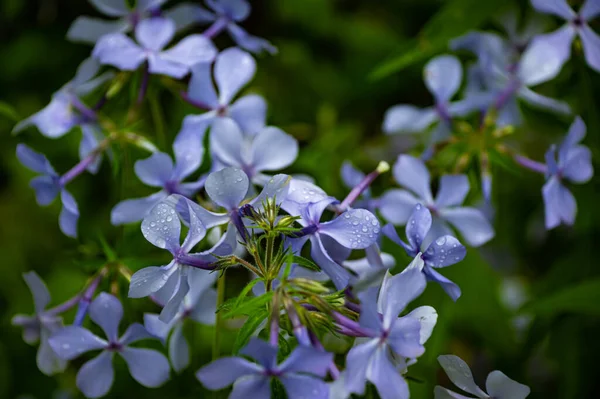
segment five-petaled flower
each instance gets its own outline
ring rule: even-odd
[[[156,387],[162,385],[169,377],[169,363],[165,356],[156,350],[130,347],[129,345],[142,339],[155,338],[140,323],[131,324],[122,336],[118,338],[118,328],[123,316],[123,307],[117,298],[107,293],[100,293],[89,306],[89,314],[94,323],[100,326],[106,335],[106,339],[98,337],[85,328],[72,325],[56,331],[49,340],[51,346],[58,356],[67,361],[78,357],[84,353],[94,350],[103,350],[100,354],[87,362],[80,368],[76,380],[77,386],[87,397],[94,398],[104,396],[110,389],[114,380],[113,357],[116,352],[127,362],[131,376],[142,385],[149,387]]]
[[[205,387],[212,390],[222,389],[234,383],[229,399],[246,398],[271,398],[271,391],[270,382],[272,378],[278,379],[283,385],[289,398],[306,398],[327,399],[329,389],[326,383],[322,380],[331,364],[333,359],[332,354],[306,346],[301,345],[296,348],[283,363],[277,365],[277,348],[257,338],[252,338],[246,347],[241,350],[240,354],[256,359],[259,363],[254,363],[240,357],[226,357],[218,359],[200,369],[196,375]]]
[[[402,247],[410,257],[414,257],[419,255],[424,262],[421,269],[428,280],[438,282],[449,296],[456,301],[461,294],[460,288],[454,283],[438,273],[435,269],[450,266],[464,259],[466,252],[466,248],[454,237],[450,235],[446,235],[439,237],[431,237],[434,239],[427,247],[423,248],[423,241],[431,229],[432,221],[432,217],[430,211],[425,207],[420,204],[417,204],[407,222],[405,230],[408,243],[400,239],[394,227],[390,224],[383,227],[383,233],[394,242]]]

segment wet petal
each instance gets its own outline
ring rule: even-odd
[[[240,169],[232,167],[228,167],[220,171],[211,173],[207,178],[205,184],[205,189],[209,197],[217,204],[229,210],[237,209],[239,205],[245,198],[249,188],[249,180],[247,175]]]
[[[179,282],[175,292],[173,296],[169,299],[160,313],[159,318],[162,321],[166,323],[171,321],[175,317],[178,312],[185,297],[189,291],[189,285],[188,281],[187,272],[188,266],[179,267],[179,276],[175,275],[171,278],[175,278],[179,277]]]
[[[123,316],[123,308],[119,300],[112,295],[102,292],[94,299],[89,308],[90,318],[103,329],[110,342],[116,342],[118,334],[118,327]]]
[[[218,107],[217,93],[216,92],[212,80],[212,63],[198,63],[191,68],[191,77],[188,89],[188,94],[190,98],[198,102],[209,106],[214,109]]]
[[[229,104],[235,95],[251,80],[255,73],[256,67],[255,61],[251,55],[237,48],[233,47],[222,51],[217,57],[215,63],[214,76],[219,92],[219,104]]]
[[[421,245],[424,239],[431,227],[432,221],[431,212],[424,206],[420,204],[416,204],[408,220],[406,226],[406,235],[409,243],[414,252],[419,252],[421,248]],[[396,238],[392,235],[392,239]]]
[[[131,376],[142,385],[146,387],[157,387],[161,385],[169,379],[170,366],[168,361],[164,355],[157,351],[148,349],[126,347],[118,353],[124,358],[128,366]]]
[[[175,319],[169,323],[165,323],[159,320],[159,315],[155,314],[145,313],[144,316],[144,326],[147,332],[151,334],[155,337],[161,340],[164,344],[174,324],[179,320]]]
[[[420,306],[409,313],[404,317],[408,317],[416,319],[420,322],[421,326],[419,334],[420,334],[420,344],[424,345],[430,337],[437,322],[438,315],[436,311],[433,307],[429,306]]]
[[[453,301],[456,301],[461,295],[461,290],[458,285],[442,275],[434,269],[428,266],[426,266],[423,270],[428,281],[432,281],[438,283],[446,293],[450,296]]]
[[[163,187],[165,183],[169,180],[173,172],[173,164],[170,156],[161,152],[156,152],[146,159],[136,161],[134,168],[136,174],[141,181],[147,185],[154,187]]]
[[[382,299],[382,310],[384,327],[388,328],[401,312],[406,308],[407,304],[417,298],[423,291],[426,285],[426,279],[417,267],[412,269],[408,269],[401,273],[389,278],[387,289]]]
[[[142,324],[138,323],[132,323],[127,329],[123,335],[119,340],[120,343],[124,345],[128,345],[135,342],[146,339],[156,339],[157,337],[153,334],[148,331]]]
[[[288,196],[291,178],[289,175],[281,174],[277,174],[268,180],[260,193],[249,203],[259,210],[262,210],[264,201],[268,198],[275,199],[276,204],[280,205]]]
[[[178,266],[177,266],[174,261],[167,266],[158,267],[152,266],[144,268],[132,274],[128,295],[131,298],[139,298],[147,296],[156,292],[164,286],[172,275],[177,271]]]
[[[151,209],[164,199],[167,195],[164,190],[146,197],[121,201],[111,210],[111,223],[114,225],[118,225],[136,222],[141,220],[150,213]]]
[[[378,347],[379,339],[372,339],[363,344],[357,345],[352,348],[347,355],[346,360],[346,367],[345,376],[346,388],[348,392],[360,395],[364,394],[366,385],[367,373],[372,359]]]
[[[165,202],[161,202],[154,207],[144,219],[141,226],[142,233],[147,240],[158,248],[166,249],[173,253],[180,247],[181,224],[174,208],[170,206]]]
[[[427,248],[422,256],[427,265],[434,267],[444,267],[452,265],[463,260],[466,255],[466,249],[454,236],[446,235],[441,237],[437,237]]]
[[[76,381],[77,386],[87,398],[95,398],[103,396],[107,394],[112,386],[114,379],[114,371],[112,363],[113,359],[113,352],[104,351],[99,355],[85,363],[80,369],[77,374]]]
[[[364,249],[376,242],[378,236],[380,231],[380,224],[376,217],[369,211],[362,209],[350,209],[333,220],[329,222],[322,223],[319,228],[319,232],[332,238],[345,247],[355,249]]]
[[[392,348],[394,353],[405,358],[416,358],[420,356],[424,353],[425,349],[421,343],[421,338],[420,334],[421,324],[419,320],[409,317],[401,317],[394,321],[391,328],[388,339],[389,343]]]

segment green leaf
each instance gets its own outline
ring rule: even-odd
[[[596,316],[600,316],[600,306],[597,305],[600,303],[600,279],[580,283],[562,290],[554,294],[526,304],[520,311],[525,312],[533,313],[538,316],[553,316],[562,313],[577,313]]]
[[[490,0],[486,1],[476,0],[454,0],[446,3],[444,7],[435,15],[431,18],[419,34],[419,38],[413,40],[403,48],[401,53],[380,64],[371,74],[370,78],[374,80],[381,79],[416,63],[421,62],[443,51],[447,50],[449,41],[479,27],[488,20],[497,15],[504,1],[500,0]]]
[[[263,307],[270,301],[273,295],[272,290],[262,295],[248,300],[236,307],[233,307],[229,310],[223,315],[223,319],[227,319],[238,316],[245,315],[252,315],[254,312]]]
[[[17,122],[21,119],[18,114],[16,110],[12,106],[5,102],[1,101],[0,102],[0,116],[2,116],[5,118],[11,120],[9,121]]]
[[[233,349],[234,354],[238,353],[247,343],[258,327],[262,324],[263,320],[267,318],[268,314],[268,310],[264,308],[252,314],[246,321],[238,333],[234,342]]]
[[[293,256],[293,263],[295,263],[310,270],[319,272],[320,270],[321,272],[321,268],[315,264],[315,263],[308,259],[300,256]]]
[[[263,281],[262,279],[258,278],[251,280],[244,288],[240,293],[233,304],[233,308],[236,308],[242,304],[245,300],[247,295],[258,282]]]

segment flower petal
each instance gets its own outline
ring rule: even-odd
[[[211,9],[220,14],[226,16],[235,21],[241,21],[247,18],[250,13],[251,8],[249,2],[245,0],[207,0],[206,3]]]
[[[586,0],[579,10],[579,15],[587,21],[588,21],[600,15],[600,3],[595,0]]]
[[[312,236],[310,239],[311,241],[311,256],[321,268],[331,279],[338,290],[345,288],[348,284],[350,277],[350,273],[340,265],[331,259],[331,257],[327,254],[319,237]]]
[[[409,394],[408,385],[397,369],[392,363],[389,358],[385,346],[380,346],[375,352],[373,356],[367,372],[367,377],[376,387],[381,399],[409,399]]]
[[[348,353],[346,359],[345,381],[348,392],[360,395],[364,395],[368,370],[372,359],[379,345],[379,339],[371,339],[365,343],[354,346]]]
[[[383,196],[380,198],[379,209],[384,219],[396,225],[405,225],[415,206],[421,201],[408,191],[397,189],[392,189],[385,192]]]
[[[384,327],[388,328],[409,303],[418,297],[424,291],[426,284],[426,280],[419,268],[407,269],[405,271],[388,279],[387,288],[381,304],[383,316],[383,321]]]
[[[82,366],[77,374],[76,381],[76,385],[87,398],[95,398],[103,396],[107,394],[112,386],[114,380],[113,357],[113,353],[108,351],[103,351],[102,353],[87,362]]]
[[[312,347],[302,346],[297,346],[284,362],[279,365],[279,370],[285,373],[306,373],[318,376],[323,377],[327,374],[327,371],[332,364],[333,358],[333,354],[322,350],[318,350]]]
[[[218,118],[213,122],[211,130],[210,145],[212,154],[222,163],[227,166],[243,167],[245,163],[244,161],[243,154],[246,149],[245,145],[246,143],[244,136],[240,128],[232,118]]]
[[[418,133],[423,131],[437,119],[436,113],[431,109],[421,109],[411,105],[396,105],[387,110],[384,116],[384,120],[382,128],[383,132],[387,134],[406,133]]]
[[[436,208],[442,208],[450,206],[457,206],[462,204],[470,189],[469,181],[467,175],[445,175],[440,178],[440,186],[435,199],[435,204]]]
[[[456,301],[461,295],[461,290],[459,286],[439,273],[434,269],[428,266],[426,266],[423,271],[428,281],[432,281],[438,283],[446,293],[450,296],[453,301]]]
[[[160,267],[154,266],[147,267],[137,271],[132,275],[128,293],[128,297],[133,298],[141,298],[153,294],[162,288],[173,274],[176,272],[178,267],[173,260],[169,265]]]
[[[558,226],[562,223],[569,225],[574,223],[577,211],[577,205],[574,197],[570,191],[565,187],[561,183],[556,177],[551,177],[542,188],[545,211],[545,225],[548,230]]]
[[[551,98],[544,96],[533,91],[527,88],[523,87],[518,92],[518,97],[532,106],[535,107],[546,110],[561,114],[565,114],[567,115],[571,113],[571,108],[567,103]]]
[[[564,54],[560,48],[556,48],[550,43],[544,40],[539,40],[533,42],[525,51],[521,57],[519,64],[518,76],[525,86],[534,86],[552,79],[558,75],[564,63]]]
[[[180,247],[181,224],[174,208],[170,206],[165,202],[161,202],[153,207],[149,214],[143,219],[141,227],[142,233],[147,240],[158,248],[166,249],[173,253]]]
[[[281,174],[277,174],[268,180],[260,193],[249,203],[257,209],[262,211],[263,207],[263,203],[268,199],[274,199],[276,204],[280,205],[284,202],[288,195],[291,178],[289,175]]]
[[[86,329],[78,326],[71,325],[63,328],[55,332],[49,339],[50,346],[59,357],[66,360],[70,360],[75,358],[86,352],[104,348],[109,344],[106,341],[101,339]]]
[[[63,189],[61,192],[61,197],[62,207],[61,212],[59,216],[59,225],[62,232],[67,236],[75,238],[77,235],[77,224],[79,216],[79,212],[77,204],[74,198],[68,191]]]
[[[44,282],[35,271],[31,271],[23,274],[23,278],[32,294],[36,313],[41,313],[46,307],[50,302],[51,299],[49,290]]]
[[[359,249],[364,249],[376,242],[380,231],[380,224],[376,217],[369,211],[362,209],[350,209],[331,221],[320,224],[319,232],[332,238],[346,248]]]
[[[123,33],[129,30],[131,27],[130,23],[125,19],[113,20],[107,20],[85,16],[78,16],[69,28],[66,37],[69,41],[91,44],[95,43],[102,37],[108,34],[115,33]]]
[[[430,244],[422,256],[426,264],[432,267],[447,267],[463,260],[466,255],[466,249],[455,237],[448,235],[435,238],[435,241]]]
[[[173,172],[173,164],[170,156],[161,152],[156,152],[146,159],[136,161],[134,168],[136,174],[141,181],[145,184],[154,187],[163,187],[170,178]]]
[[[138,323],[132,323],[127,329],[123,335],[119,340],[120,343],[124,345],[128,345],[135,342],[145,339],[157,339],[156,335],[149,332],[142,324]]]
[[[176,45],[171,48],[160,53],[160,58],[167,61],[174,62],[184,65],[187,69],[186,74],[192,66],[201,63],[207,63],[212,62],[217,54],[217,50],[211,40],[200,34],[188,35]]]
[[[566,20],[569,20],[575,17],[575,13],[568,4],[566,0],[531,0],[531,4],[539,13],[553,14],[562,18]]]
[[[416,204],[408,220],[406,226],[406,233],[407,239],[414,253],[415,252],[420,252],[421,245],[431,227],[432,221],[431,213],[428,208],[420,204]]]
[[[430,337],[437,322],[438,315],[436,311],[433,307],[429,306],[420,306],[409,313],[404,317],[410,317],[416,319],[420,322],[421,326],[419,334],[420,334],[420,344],[424,345]]]
[[[211,173],[207,178],[205,184],[205,190],[212,201],[230,211],[238,208],[239,205],[247,195],[250,183],[247,175],[240,169],[232,167],[228,167],[219,171]]]
[[[137,25],[135,32],[136,40],[147,50],[158,51],[164,48],[172,39],[175,33],[175,23],[171,20],[159,17],[153,17],[155,18],[142,19]]]
[[[261,366],[239,357],[224,357],[216,360],[201,368],[195,375],[205,387],[211,390],[217,390],[222,389],[230,385],[243,376],[259,374],[263,369]]]
[[[90,2],[97,10],[106,15],[114,17],[124,16],[128,14],[130,11],[125,0],[90,0]]]
[[[580,38],[583,45],[584,54],[587,64],[593,69],[597,72],[600,72],[600,36],[593,31],[586,23],[580,29],[579,34]]]
[[[434,392],[434,399],[473,399],[470,397],[468,397],[454,392],[440,386],[436,386]]]
[[[292,164],[296,159],[298,155],[298,142],[294,137],[275,127],[266,127],[257,134],[252,143],[250,151],[251,155],[251,162],[256,171],[272,171],[282,169]]]
[[[277,357],[278,349],[265,341],[259,338],[253,337],[244,348],[241,349],[239,353],[244,356],[248,356],[258,361],[258,363],[267,369],[272,369],[276,366],[277,362]]]
[[[271,398],[270,378],[263,375],[253,375],[248,377],[240,379],[234,383],[233,389],[228,399],[264,398]]]
[[[433,202],[430,186],[430,175],[423,161],[417,158],[407,155],[400,155],[393,167],[393,175],[398,184],[407,188],[417,195],[426,202],[425,206]]]
[[[163,354],[155,350],[138,348],[125,347],[119,354],[125,359],[132,377],[143,386],[152,388],[160,386],[169,379],[169,373],[170,369],[169,362]]]
[[[40,371],[46,375],[52,375],[63,372],[66,368],[68,364],[67,360],[60,358],[53,350],[49,342],[50,331],[44,328],[41,329],[40,344],[36,356],[36,363]]]
[[[426,86],[436,99],[436,102],[446,103],[457,93],[462,81],[462,67],[460,61],[455,56],[449,55],[440,55],[430,60],[425,66],[423,73]]]
[[[251,80],[255,73],[256,67],[256,63],[251,55],[235,47],[222,51],[217,57],[215,63],[214,76],[219,92],[219,103],[223,105],[229,104],[235,95]]]
[[[249,94],[235,101],[228,109],[228,114],[241,128],[245,134],[253,135],[264,129],[266,122],[266,118],[267,104],[262,96],[254,94]]]
[[[103,329],[110,342],[116,342],[118,333],[118,328],[123,316],[123,308],[120,301],[112,295],[102,292],[94,299],[89,308],[90,318]]]
[[[46,156],[33,150],[25,144],[21,143],[17,145],[16,154],[17,158],[24,166],[33,171],[41,174],[48,175],[56,175],[56,173],[48,160]]]
[[[451,381],[460,389],[481,398],[486,398],[489,396],[479,388],[474,381],[472,373],[468,365],[463,360],[456,356],[452,355],[442,355],[438,357],[438,361]]]
[[[119,225],[141,221],[149,212],[168,195],[163,190],[146,197],[121,201],[111,210],[111,223],[114,225]]]
[[[182,328],[182,324],[180,322],[175,328],[170,338],[169,345],[169,357],[174,370],[177,372],[181,372],[183,370],[188,366],[190,362],[189,349],[188,343],[183,334]]]
[[[271,54],[275,54],[278,52],[277,48],[273,45],[266,39],[251,35],[248,33],[238,25],[231,23],[227,25],[227,29],[231,36],[238,46],[248,51],[255,53],[259,53],[265,50]]]
[[[294,375],[286,375],[281,377],[280,379],[285,389],[289,399],[301,399],[305,398],[324,399],[329,399],[329,388],[327,384],[320,379],[306,375],[296,374]]]
[[[495,234],[493,227],[480,210],[470,207],[461,207],[459,208],[448,208],[440,210],[440,216],[447,221],[460,232],[467,243],[472,246],[479,246],[484,244],[493,238]]]
[[[114,66],[122,70],[126,70],[130,71],[135,70],[146,60],[146,55],[142,49],[128,37],[121,33],[111,33],[103,36],[99,39],[94,48],[92,54],[100,63]]]
[[[488,376],[486,382],[486,389],[488,394],[493,397],[499,399],[525,399],[530,393],[530,388],[511,379],[499,370],[494,370]]]

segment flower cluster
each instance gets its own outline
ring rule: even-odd
[[[58,138],[76,129],[82,130],[79,162],[61,176],[45,156],[20,143],[16,154],[22,164],[39,175],[30,180],[39,205],[48,205],[60,194],[62,205],[59,221],[61,231],[69,237],[78,237],[79,207],[66,186],[85,171],[98,172],[105,152],[111,158],[117,144],[135,146],[152,154],[135,162],[134,173],[145,185],[159,190],[142,198],[126,198],[113,206],[110,218],[113,225],[141,223],[141,234],[151,245],[165,251],[167,259],[134,271],[113,258],[100,268],[76,297],[49,310],[50,293],[34,271],[23,276],[34,297],[35,315],[14,317],[28,344],[39,339],[38,366],[46,375],[64,371],[69,361],[92,351],[102,351],[79,367],[76,385],[88,398],[107,395],[115,379],[112,360],[116,353],[126,361],[131,376],[144,387],[158,387],[170,378],[170,369],[180,372],[191,364],[192,356],[182,325],[192,322],[216,326],[214,353],[219,355],[219,330],[229,318],[244,318],[232,356],[218,357],[198,370],[196,377],[210,391],[234,385],[229,398],[267,398],[282,390],[291,398],[344,398],[364,394],[371,383],[383,399],[409,398],[408,370],[422,355],[436,324],[438,312],[430,306],[409,307],[433,280],[456,302],[461,295],[460,287],[437,270],[463,261],[469,247],[483,246],[495,237],[492,223],[479,207],[463,204],[481,194],[489,202],[491,198],[490,154],[509,155],[517,164],[546,176],[542,191],[548,229],[575,222],[576,203],[565,182],[583,183],[592,178],[591,151],[582,144],[586,124],[577,116],[561,146],[550,148],[541,164],[509,148],[503,139],[522,119],[519,100],[549,111],[570,115],[570,105],[534,92],[531,88],[555,78],[568,58],[575,34],[581,38],[588,65],[600,71],[598,38],[586,23],[600,12],[597,2],[588,0],[576,14],[564,1],[531,0],[535,9],[567,19],[567,25],[549,34],[516,35],[516,27],[507,25],[509,37],[474,31],[451,42],[451,50],[468,50],[478,58],[467,70],[467,84],[460,99],[455,99],[463,83],[463,66],[456,55],[439,55],[424,65],[424,82],[435,104],[423,109],[410,105],[395,105],[384,115],[383,130],[386,134],[427,132],[421,157],[400,153],[390,170],[397,185],[376,196],[370,184],[391,167],[385,161],[367,175],[345,162],[341,178],[350,191],[342,200],[328,194],[309,177],[279,173],[298,158],[300,145],[294,136],[266,123],[266,101],[257,94],[239,95],[255,74],[256,62],[252,53],[277,51],[267,40],[250,35],[239,25],[251,12],[247,0],[205,0],[209,9],[187,3],[163,11],[163,1],[139,0],[132,9],[125,0],[90,0],[94,7],[113,21],[81,16],[74,22],[66,37],[94,45],[90,58],[83,62],[73,79],[53,95],[50,105],[14,127],[17,132],[33,125],[47,138]],[[135,129],[152,84],[169,89],[200,113],[185,116],[172,143],[173,157]],[[530,389],[496,370],[489,374],[486,394],[475,383],[466,363],[451,355],[438,358],[451,381],[463,391],[481,398],[526,398]],[[119,337],[118,328],[124,314],[116,279],[128,280],[128,298],[149,298],[158,310],[143,315],[144,324],[134,323]],[[104,107],[119,95],[125,85],[137,90],[123,126],[111,119]],[[251,279],[235,298],[223,299],[225,277],[231,267],[245,268]],[[334,357],[325,344],[328,333],[343,337],[351,346],[344,356]],[[400,261],[380,251],[381,245],[398,244],[412,261],[390,272]],[[159,351],[130,346],[141,339],[156,339],[168,346],[168,358]],[[236,44],[220,52],[212,39],[226,30]],[[479,186],[465,168],[476,160],[482,177]],[[84,327],[88,317],[106,333],[103,339]],[[193,25],[211,24],[204,32],[179,36]],[[437,386],[435,398],[464,397]],[[62,313],[78,307],[72,324],[64,326]],[[449,166],[431,159],[458,151]],[[405,226],[405,241],[399,236],[395,226]],[[432,171],[440,175],[432,192]],[[113,294],[99,292],[105,284]],[[476,113],[476,124],[466,122]]]

